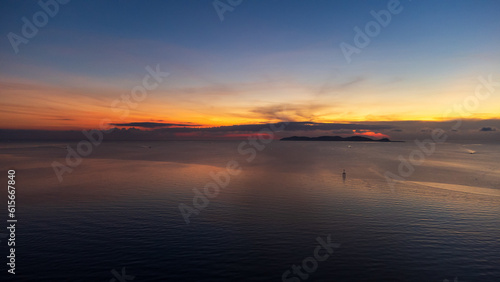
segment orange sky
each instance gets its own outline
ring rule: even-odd
[[[383,91],[375,82],[346,89],[341,93],[329,96],[319,96],[306,87],[280,85],[272,98],[265,99],[263,95],[264,87],[254,88],[252,93],[246,86],[231,86],[232,91],[226,89],[216,94],[204,87],[194,90],[190,90],[193,94],[185,95],[185,89],[172,88],[164,87],[151,91],[143,101],[130,100],[133,104],[119,102],[121,95],[127,94],[127,90],[94,86],[84,88],[74,87],[64,87],[24,80],[3,79],[0,84],[0,94],[3,98],[0,116],[0,128],[9,129],[46,129],[57,130],[97,128],[102,120],[106,120],[115,123],[144,122],[195,123],[205,127],[213,126],[275,122],[282,120],[297,121],[328,122],[396,121],[407,120],[440,120],[461,117],[486,119],[499,117],[500,95],[491,95],[486,102],[480,101],[474,111],[468,111],[463,106],[461,111],[456,109],[456,105],[463,105],[468,96],[473,96],[477,81],[469,81],[461,82],[461,88],[455,85],[449,89],[433,89],[420,93],[421,97],[416,100],[412,93],[403,93],[404,89],[386,90],[383,95],[378,93]],[[285,96],[287,103],[280,102]],[[355,92],[356,98],[350,98]]]

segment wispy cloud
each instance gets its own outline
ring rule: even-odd
[[[198,127],[203,125],[188,123],[170,123],[150,122],[131,122],[129,123],[113,123],[110,125],[116,126],[131,127],[152,128],[177,127]]]

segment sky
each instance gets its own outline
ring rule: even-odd
[[[281,1],[220,0],[212,1],[89,1],[65,0],[15,1],[2,1],[0,13],[0,139],[38,137],[50,133],[67,137],[75,132],[97,128],[103,124],[118,128],[126,137],[138,131],[148,138],[186,139],[245,138],[267,124],[285,122],[292,124],[282,135],[362,135],[406,140],[427,134],[430,128],[443,127],[459,139],[500,140],[500,16],[500,2],[495,0],[473,1],[388,0],[366,1]],[[464,120],[460,127],[448,126],[456,119]]]

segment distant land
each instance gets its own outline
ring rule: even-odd
[[[400,141],[392,141],[388,138],[384,138],[376,140],[367,137],[361,136],[353,136],[349,137],[333,136],[325,136],[313,137],[297,136],[293,136],[291,137],[286,137],[279,140],[284,141],[349,141],[353,142],[351,141],[372,142],[402,142]]]

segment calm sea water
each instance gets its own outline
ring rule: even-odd
[[[386,170],[398,174],[399,156],[407,158],[417,147],[412,143],[276,142],[267,145],[251,162],[237,151],[240,142],[121,142],[101,144],[59,183],[51,166],[52,161],[65,162],[66,150],[63,143],[44,143],[0,144],[2,190],[0,194],[5,219],[7,218],[6,203],[7,169],[15,169],[17,182],[16,281],[122,281],[115,277],[124,267],[130,281],[444,281],[500,281],[500,144],[438,144],[434,153],[426,158],[407,179],[391,188],[383,176]],[[202,191],[205,184],[213,182],[210,173],[220,173],[231,160],[239,163],[242,172],[230,177],[229,184],[186,224],[179,209],[181,202],[193,207],[194,187]],[[328,240],[339,245],[326,260],[315,263],[310,261],[306,279],[293,273],[292,265],[302,266],[303,260],[314,256],[318,237]],[[5,238],[1,237],[2,281],[15,280],[6,273],[7,249]],[[281,277],[286,270],[292,271],[286,280]],[[346,182],[340,175],[346,169]]]

